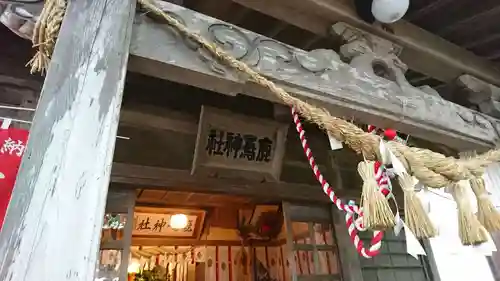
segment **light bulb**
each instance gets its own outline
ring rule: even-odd
[[[372,7],[372,13],[376,20],[383,23],[391,23],[395,22],[403,17],[407,11],[409,7],[409,0],[373,0]]]
[[[174,214],[176,215],[172,215],[170,221],[170,225],[172,229],[183,229],[187,226],[188,222],[188,219],[186,215],[182,214]]]
[[[140,264],[136,259],[132,259],[128,267],[127,272],[130,273],[139,273],[140,271]]]

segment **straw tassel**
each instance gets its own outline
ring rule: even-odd
[[[475,195],[477,200],[478,210],[477,216],[481,224],[491,233],[500,230],[500,215],[490,200],[490,199],[486,190],[485,185],[484,179],[481,177],[477,177],[470,180],[470,184],[473,191]]]
[[[373,230],[385,230],[394,227],[395,223],[395,217],[391,210],[388,202],[382,193],[378,190],[378,185],[375,179],[374,168],[375,161],[366,161],[358,163],[358,171],[364,182],[363,183],[361,203],[361,207],[363,208],[363,223],[366,228]]]
[[[459,229],[459,236],[461,240],[463,245],[475,245],[483,243],[488,240],[487,232],[486,230],[474,214],[470,205],[469,199],[466,192],[466,182],[462,181],[453,184],[451,188],[451,192],[455,201],[456,201],[458,209]]]
[[[429,238],[434,237],[438,234],[430,219],[425,211],[421,202],[419,198],[416,194],[414,188],[414,181],[413,177],[406,173],[404,173],[398,177],[399,183],[404,193],[404,208],[405,220],[407,225],[411,231],[415,234],[417,238]]]

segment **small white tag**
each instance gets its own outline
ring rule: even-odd
[[[432,196],[428,190],[422,183],[418,182],[416,186],[416,194],[418,198],[419,198],[426,213],[429,214],[431,211],[431,205],[430,201],[429,196]]]
[[[335,138],[329,133],[328,132],[328,136],[330,144],[332,150],[338,150],[343,148],[343,146],[342,142],[341,142]]]
[[[425,186],[419,181],[415,177],[411,177],[414,179],[415,185],[414,190],[415,188],[415,192],[418,192],[423,190],[427,191],[425,190]]]
[[[392,165],[392,169],[395,174],[399,176],[403,175],[402,174],[407,172],[404,166],[394,154],[387,148],[382,140],[381,139],[379,147],[380,153],[382,157],[382,162],[385,164],[391,163]]]
[[[417,259],[419,255],[426,255],[425,251],[420,243],[414,235],[413,233],[403,221],[403,224],[406,237],[406,239],[407,253]]]
[[[404,226],[404,223],[399,214],[399,211],[396,213],[395,220],[394,232],[396,236],[400,236],[399,235]]]
[[[403,173],[407,173],[407,172],[404,166],[394,154],[389,150],[388,151],[392,165],[395,174],[399,175],[397,176],[402,176]]]
[[[4,130],[8,129],[10,126],[12,122],[12,119],[4,118],[6,119],[3,119],[2,123],[0,128]]]
[[[388,164],[390,160],[388,152],[388,150],[385,145],[383,140],[381,138],[380,142],[379,149],[380,154],[382,158],[382,160],[381,158],[383,164]]]

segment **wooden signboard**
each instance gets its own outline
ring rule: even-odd
[[[134,226],[132,234],[134,236],[162,237],[169,238],[191,238],[195,239],[199,238],[205,215],[205,211],[201,210],[160,208],[153,208],[137,207],[134,216]],[[171,217],[176,214],[184,214],[187,218],[187,225],[182,229],[178,229],[172,228],[170,224]]]
[[[193,159],[192,174],[204,174],[221,178],[242,178],[261,181],[279,181],[284,153],[288,125],[268,120],[235,114],[231,112],[208,107],[202,105],[194,158]]]

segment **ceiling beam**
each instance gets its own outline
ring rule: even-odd
[[[429,13],[454,1],[455,0],[434,0],[433,2],[422,7],[416,9],[416,11],[410,12],[406,15],[405,14],[405,18],[410,19],[410,20],[419,18]]]
[[[485,18],[492,18],[496,16],[500,11],[500,6],[495,7],[495,8],[478,13],[454,23],[443,27],[439,30],[436,33],[442,36],[450,33],[458,29],[468,25],[473,25],[475,22]]]
[[[465,73],[470,74],[483,80],[496,85],[500,85],[500,73],[493,65],[485,59],[481,58],[466,50],[445,40],[406,21],[402,20],[390,25],[392,34],[365,22],[358,17],[353,6],[346,5],[339,1],[317,0],[232,0],[246,7],[260,12],[313,32],[319,35],[328,36],[328,30],[331,25],[337,22],[342,21],[391,41],[403,47],[400,58],[412,69],[444,82],[448,82]],[[300,18],[296,15],[300,11]]]
[[[324,193],[319,185],[312,185],[281,182],[276,183],[260,182],[251,182],[247,180],[211,178],[191,175],[190,171],[128,164],[115,162],[112,167],[112,172],[111,181],[116,184],[125,184],[132,188],[139,188],[158,189],[174,191],[227,194],[241,196],[246,196],[258,199],[298,201],[309,202],[330,202],[328,197]],[[338,189],[339,196],[352,199],[360,197],[359,190],[351,189]]]
[[[492,60],[496,60],[500,58],[500,50],[496,51],[488,55],[487,57]]]

